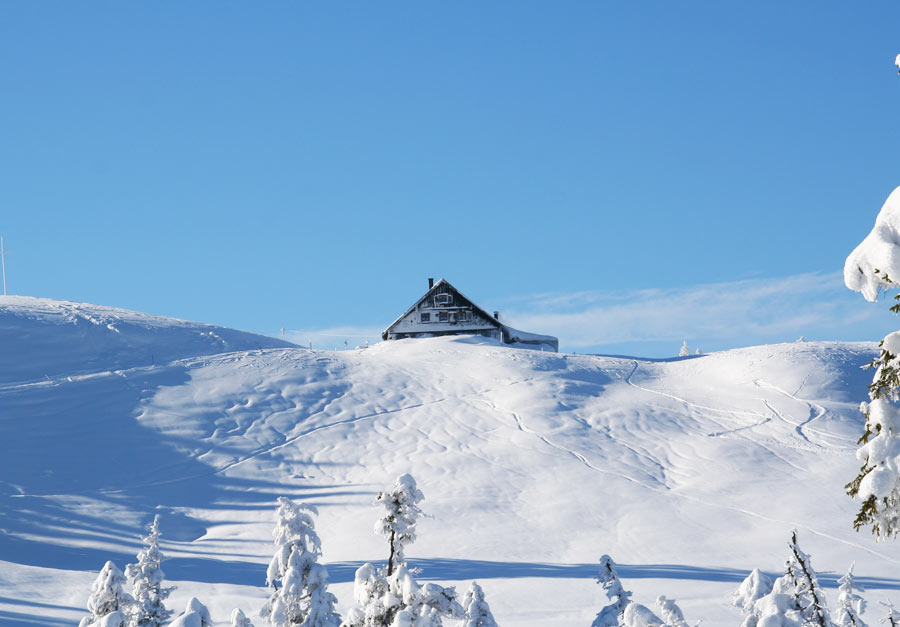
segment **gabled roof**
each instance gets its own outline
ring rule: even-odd
[[[387,335],[394,326],[414,310],[442,285],[449,287],[472,306],[474,310],[489,321],[498,328],[502,328],[503,325],[489,313],[479,307],[470,299],[463,294],[445,279],[441,278],[420,298],[410,307],[390,324],[382,333],[382,338],[387,340]]]

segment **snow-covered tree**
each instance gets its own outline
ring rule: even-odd
[[[128,612],[134,602],[133,598],[123,590],[123,586],[126,582],[125,575],[110,560],[103,567],[92,585],[91,594],[86,605],[91,615],[80,620],[79,627],[122,627],[126,624]]]
[[[682,357],[690,356],[690,350],[687,341],[685,340],[679,352],[679,356]]]
[[[605,595],[611,602],[598,613],[591,627],[615,627],[620,625],[625,608],[631,603],[631,592],[624,589],[618,576],[615,563],[609,555],[603,555],[600,559],[600,568],[596,580],[603,588]]]
[[[463,602],[463,606],[465,613],[465,620],[461,627],[498,627],[496,622],[485,599],[483,590],[474,580],[464,596]]]
[[[130,609],[130,625],[134,627],[160,627],[166,623],[174,612],[165,608],[164,601],[175,587],[163,587],[164,573],[160,565],[164,557],[159,549],[159,518],[157,514],[149,528],[149,534],[142,539],[146,546],[137,555],[137,563],[126,566],[126,574],[132,581],[132,593],[135,602]]]
[[[416,483],[412,476],[407,473],[398,477],[392,488],[377,495],[376,501],[382,504],[385,510],[384,515],[375,523],[375,532],[388,538],[390,546],[390,552],[387,570],[388,577],[392,574],[396,566],[404,563],[404,548],[416,540],[415,524],[422,512],[417,503],[424,499],[422,492],[417,489]]]
[[[657,605],[659,609],[666,627],[689,627],[679,606],[676,604],[674,599],[669,599],[664,596],[657,597]]]
[[[337,599],[327,589],[327,569],[316,561],[321,554],[321,542],[315,530],[313,515],[317,513],[314,507],[303,504],[298,505],[286,498],[279,497],[274,534],[277,548],[267,570],[267,583],[273,590],[260,615],[267,619],[270,625],[281,627],[300,625],[304,627],[337,627],[340,623],[340,618],[333,607]]]
[[[247,618],[243,611],[237,608],[233,610],[231,617],[231,627],[254,627],[252,623],[249,618]]]
[[[866,419],[864,432],[856,456],[862,465],[856,478],[846,486],[848,494],[861,499],[861,506],[854,522],[856,530],[869,525],[878,539],[885,539],[900,533],[900,425],[900,412],[897,405],[900,379],[900,332],[894,332],[882,339],[880,354],[870,365],[875,369],[873,382],[869,387],[869,402],[860,404]],[[900,288],[900,244],[895,236],[900,226],[900,187],[890,194],[876,218],[874,228],[847,258],[844,269],[844,279],[847,287],[862,294],[869,301],[876,301],[880,293]],[[895,303],[890,309],[896,313],[900,310],[900,303]]]
[[[195,597],[193,597],[187,602],[185,611],[169,624],[169,627],[212,627],[213,623],[208,608]]]
[[[838,608],[834,622],[837,627],[866,627],[866,623],[859,616],[865,611],[866,603],[864,598],[858,593],[864,591],[863,587],[856,582],[852,574],[853,567],[852,563],[846,574],[838,580],[839,588]]]

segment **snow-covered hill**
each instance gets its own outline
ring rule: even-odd
[[[155,513],[161,513],[167,576],[179,586],[168,605],[179,609],[190,595],[201,597],[223,625],[234,606],[254,614],[262,604],[275,500],[280,494],[317,505],[325,558],[342,611],[350,606],[352,573],[362,561],[386,559],[385,543],[373,534],[374,494],[403,472],[413,473],[426,497],[423,506],[433,517],[420,523],[419,540],[407,552],[423,577],[462,588],[473,578],[482,583],[497,620],[504,626],[588,625],[604,602],[593,579],[597,557],[611,553],[636,600],[651,604],[660,593],[678,599],[688,618],[710,625],[739,625],[740,613],[729,605],[731,591],[753,566],[776,572],[783,564],[792,527],[819,571],[843,571],[855,559],[856,573],[869,584],[868,599],[900,599],[900,545],[880,544],[850,528],[857,507],[842,492],[859,465],[853,456],[868,375],[858,368],[875,355],[875,344],[799,343],[762,346],[667,361],[559,354],[508,348],[463,338],[395,341],[355,351],[328,352],[286,347],[270,338],[95,306],[7,297],[0,300],[0,624],[73,624],[80,618],[94,575],[108,558],[123,566],[133,560],[138,536]]]

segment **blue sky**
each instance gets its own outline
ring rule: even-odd
[[[0,4],[0,227],[11,252],[7,260],[9,292],[105,304],[276,334],[282,326],[323,346],[343,335],[372,336],[424,292],[427,276],[445,277],[487,309],[499,309],[527,331],[559,333],[563,349],[661,355],[676,353],[682,338],[706,350],[791,339],[877,339],[898,322],[880,305],[871,305],[841,287],[842,260],[867,233],[882,202],[900,181],[900,78],[892,62],[899,51],[900,4],[816,2],[516,2],[481,3],[9,2]]]

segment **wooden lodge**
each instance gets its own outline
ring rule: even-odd
[[[381,335],[384,340],[464,334],[481,336],[495,339],[506,344],[519,345],[547,350],[558,351],[558,338],[551,336],[532,334],[516,330],[502,323],[499,319],[499,312],[489,314],[463,295],[446,280],[441,279],[435,283],[433,279],[429,279],[429,289],[417,302],[391,324]]]

